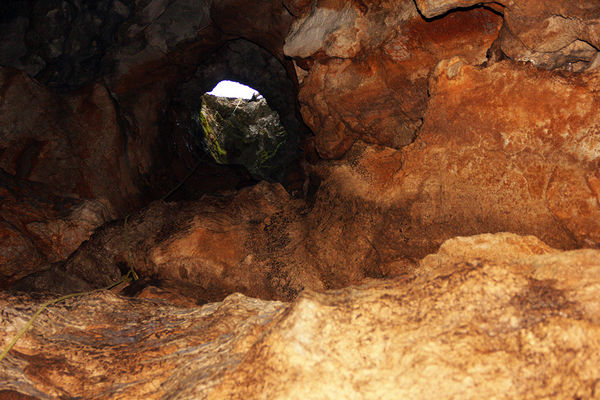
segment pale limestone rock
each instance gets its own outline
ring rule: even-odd
[[[348,3],[343,9],[337,10],[322,8],[317,8],[313,9],[310,15],[298,20],[293,24],[290,32],[287,37],[283,49],[286,56],[306,58],[311,56],[319,50],[324,50],[330,57],[352,57],[357,52],[352,49],[356,44],[355,38],[352,34],[352,27],[357,16],[353,7]]]

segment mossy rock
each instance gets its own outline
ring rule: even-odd
[[[280,121],[278,114],[270,108],[264,98],[247,100],[243,99],[218,97],[206,94],[202,98],[202,107],[193,118],[202,131],[204,143],[207,151],[216,162],[224,164],[240,164],[245,166],[255,179],[273,180],[277,176],[278,172],[283,170],[290,160],[283,159],[280,154],[280,150],[285,144],[288,136]]]

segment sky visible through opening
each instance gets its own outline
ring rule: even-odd
[[[226,80],[225,80],[218,83],[209,94],[215,96],[236,98],[251,99],[254,94],[259,95],[257,91],[251,88],[240,83]]]

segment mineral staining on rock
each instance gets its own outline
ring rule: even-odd
[[[480,9],[467,12],[457,12],[435,21],[427,22],[418,13],[411,0],[370,6],[366,13],[359,10],[357,4],[348,2],[334,12],[330,4],[323,4],[323,11],[319,11],[320,1],[302,23],[294,25],[286,43],[286,54],[299,60],[308,57],[311,61],[300,86],[299,99],[304,120],[316,135],[316,149],[323,158],[340,158],[357,139],[371,143],[397,148],[411,144],[421,126],[427,103],[427,79],[438,61],[459,54],[475,64],[484,63],[486,51],[495,40],[502,21],[500,17],[490,11]],[[313,42],[314,29],[307,28],[320,23],[329,23],[318,31],[321,40]],[[343,22],[352,16],[353,30],[335,20],[334,15]],[[305,55],[307,47],[313,50],[309,57]],[[315,42],[321,46],[314,48]]]
[[[0,21],[0,33],[15,29],[1,45],[0,62],[38,76],[39,82],[11,68],[0,68],[0,322],[0,345],[6,345],[50,293],[68,293],[106,286],[131,267],[142,277],[134,284],[73,299],[49,309],[0,364],[0,398],[204,398],[208,399],[301,398],[511,398],[597,399],[600,395],[600,251],[600,153],[598,107],[598,5],[596,1],[353,0],[217,1],[103,1],[95,8],[72,8],[78,1],[32,2],[34,11],[10,3]],[[176,136],[190,129],[181,118],[203,129],[215,161],[241,162],[255,157],[248,167],[259,177],[271,177],[281,153],[294,154],[295,136],[304,129],[294,113],[299,112],[314,135],[305,138],[304,185],[293,197],[277,182],[219,191],[178,202],[156,201],[133,213],[146,190],[161,189],[194,163],[195,138]],[[215,122],[237,127],[243,108],[254,108],[263,116],[260,102],[205,100],[216,111],[212,114],[196,102],[212,85],[230,74],[250,84],[254,73],[259,89],[277,109],[290,135],[279,143],[278,129],[261,142],[248,130],[238,134],[232,147]],[[103,38],[91,47],[79,48],[95,33]],[[42,86],[80,89],[65,95]],[[54,27],[46,42],[39,34],[43,26]],[[72,30],[57,25],[62,18],[75,24]],[[108,6],[85,30],[81,25]],[[88,69],[76,69],[90,55]],[[17,288],[46,294],[15,293]],[[201,174],[195,182],[209,186]]]
[[[533,238],[507,234],[452,239],[422,262],[423,271],[399,280],[374,281],[355,287],[321,293],[307,291],[290,303],[253,299],[237,294],[199,308],[179,308],[159,300],[126,299],[104,291],[51,309],[16,347],[0,368],[0,388],[37,398],[70,397],[99,398],[261,399],[350,398],[377,399],[530,398],[597,399],[600,361],[600,302],[600,252],[596,250],[558,251]],[[17,297],[0,293],[1,343],[6,343],[41,301],[22,295]]]

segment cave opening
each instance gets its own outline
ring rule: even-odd
[[[241,165],[246,168],[254,180],[280,181],[284,178],[281,174],[288,162],[284,157],[280,157],[279,150],[284,146],[287,139],[287,132],[281,123],[278,113],[270,108],[266,99],[256,90],[237,82],[223,80],[216,85],[212,91],[203,95],[200,109],[192,110],[192,123],[191,127],[194,135],[201,138],[204,149],[212,159],[219,164],[236,165]]]
[[[178,84],[163,109],[162,136],[171,156],[167,170],[170,175],[167,186],[186,180],[168,200],[185,200],[198,198],[205,194],[224,192],[235,190],[264,181],[281,183],[291,195],[298,196],[302,193],[303,176],[299,161],[301,157],[300,144],[307,131],[300,115],[296,96],[297,88],[281,61],[265,49],[245,39],[230,40],[201,62],[192,76]],[[160,182],[157,187],[166,186]]]

